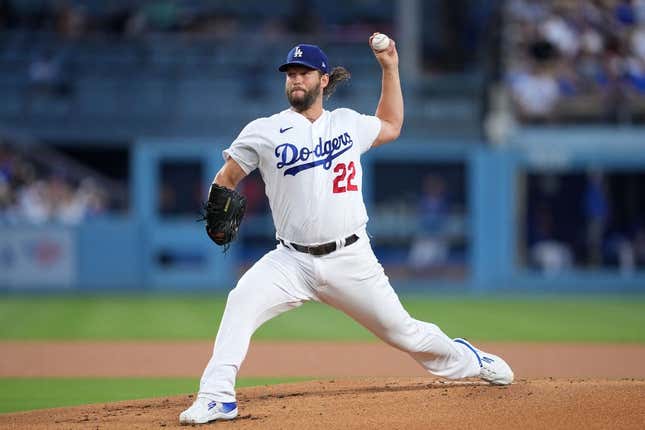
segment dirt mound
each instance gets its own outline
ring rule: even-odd
[[[478,428],[551,428],[584,428],[641,429],[645,422],[645,380],[626,379],[620,380],[556,379],[520,380],[511,386],[494,387],[475,380],[454,382],[429,378],[365,378],[359,379],[329,380],[240,389],[238,393],[240,416],[235,421],[215,423],[216,428],[245,429],[381,429]],[[31,429],[151,429],[178,427],[178,414],[193,401],[192,395],[168,398],[130,401],[0,415],[0,428]]]

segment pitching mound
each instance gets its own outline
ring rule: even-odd
[[[206,428],[255,429],[381,429],[479,428],[541,428],[597,428],[630,429],[643,428],[645,421],[645,380],[584,380],[562,379],[520,380],[509,387],[495,387],[476,381],[455,382],[426,378],[320,380],[319,381],[240,389],[238,393],[240,415],[237,420],[212,423]],[[0,415],[0,428],[32,429],[142,429],[178,427],[178,414],[192,402],[192,395],[168,398],[121,402]]]

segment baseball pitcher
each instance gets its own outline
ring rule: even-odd
[[[338,83],[350,77],[343,67],[331,68],[326,54],[316,45],[299,44],[291,49],[279,70],[285,77],[285,90],[290,108],[271,116],[251,121],[223,154],[225,163],[216,175],[205,208],[206,232],[217,244],[226,246],[234,238],[244,214],[245,200],[235,189],[239,182],[255,169],[259,169],[265,184],[276,231],[277,245],[246,272],[229,295],[216,339],[212,356],[202,376],[198,394],[193,405],[179,415],[181,424],[198,424],[220,419],[234,419],[238,413],[234,386],[238,371],[247,353],[252,333],[265,322],[308,301],[322,302],[341,310],[392,346],[406,352],[430,373],[450,379],[479,377],[493,384],[506,385],[513,381],[514,375],[508,364],[499,357],[479,350],[464,339],[451,339],[434,324],[413,319],[403,307],[372,250],[366,227],[368,217],[362,195],[361,155],[372,148],[391,142],[399,136],[404,118],[404,108],[398,68],[398,55],[395,42],[391,40],[383,50],[372,44],[374,33],[368,42],[382,70],[381,96],[374,116],[361,114],[350,109],[324,110],[323,98],[331,95]],[[379,35],[379,45],[385,43]]]

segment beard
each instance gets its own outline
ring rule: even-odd
[[[320,81],[314,88],[310,89],[312,90],[303,89],[304,93],[302,96],[294,96],[293,89],[287,88],[286,93],[288,100],[290,104],[297,112],[301,112],[305,111],[311,107],[316,100],[319,95],[320,91]]]

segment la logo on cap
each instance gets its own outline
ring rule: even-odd
[[[297,47],[296,48],[293,56],[294,58],[298,58],[302,57],[303,53],[299,46]]]

